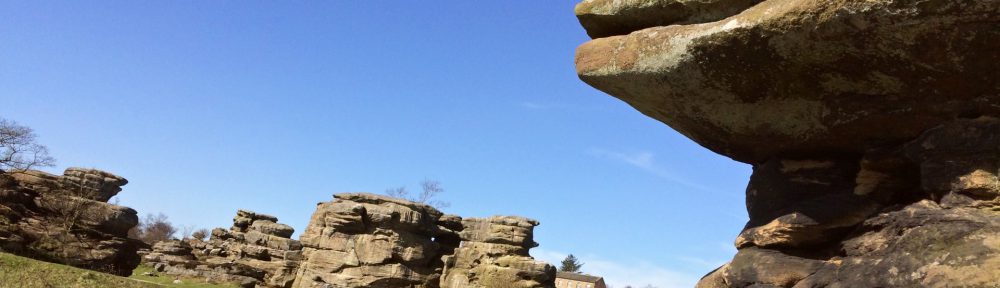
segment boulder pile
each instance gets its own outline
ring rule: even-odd
[[[1000,60],[1000,1],[931,1],[876,0],[795,1],[787,0],[740,1],[736,0],[683,1],[677,0],[585,0],[575,10],[583,26],[594,39],[578,47],[576,68],[581,80],[629,104],[641,112],[664,123],[711,150],[755,167],[746,191],[749,220],[735,242],[739,251],[733,260],[703,278],[698,287],[990,287],[1000,282],[1000,183],[997,176],[1000,165],[1000,70],[994,67]]]
[[[154,266],[155,270],[166,274],[205,278],[214,281],[239,283],[245,287],[265,286],[270,287],[290,287],[294,281],[295,274],[301,259],[302,246],[299,241],[288,238],[295,232],[290,226],[279,223],[276,217],[239,209],[230,229],[217,228],[212,231],[211,237],[209,241],[191,240],[174,240],[161,242],[154,245],[152,251],[145,256],[145,261]]]
[[[145,245],[137,240],[127,238],[128,231],[138,224],[137,212],[130,208],[107,203],[127,183],[126,179],[103,171],[79,168],[69,168],[60,176],[32,170],[8,173],[0,172],[0,251],[12,253],[38,259],[125,276],[130,275],[140,261],[137,250]]]

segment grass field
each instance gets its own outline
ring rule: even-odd
[[[153,268],[146,265],[140,265],[133,271],[133,275],[128,278],[153,283],[169,287],[200,288],[213,288],[218,287],[220,288],[239,287],[235,284],[219,284],[207,283],[204,279],[188,278],[180,278],[181,282],[180,284],[174,284],[173,281],[178,278],[160,273],[156,276],[143,276],[143,272],[152,272]]]
[[[180,279],[182,283],[174,284],[175,277],[167,275],[162,275],[155,277],[140,275],[144,272],[152,271],[152,267],[144,266],[139,266],[130,278],[126,278],[84,269],[41,261],[0,252],[0,288],[60,288],[64,287],[71,288],[102,288],[107,287],[136,288],[159,287],[197,287],[201,288],[230,287],[237,287],[236,285],[218,284],[211,284],[199,279]]]

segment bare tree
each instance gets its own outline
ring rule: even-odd
[[[129,237],[140,240],[150,245],[173,238],[177,230],[168,220],[166,215],[160,213],[156,215],[152,214],[147,214],[134,229],[129,231]]]
[[[409,195],[408,197],[409,192],[407,191],[406,187],[402,186],[400,187],[387,189],[385,192],[386,195],[395,198],[405,199],[409,199]]]
[[[203,228],[201,228],[191,233],[191,237],[194,239],[201,241],[205,241],[206,239],[210,234],[210,233],[207,229]]]
[[[417,196],[411,196],[409,192],[405,186],[387,189],[385,192],[386,195],[391,197],[404,199],[419,203],[423,203],[439,209],[442,209],[450,207],[450,203],[433,199],[445,191],[439,181],[429,180],[425,180],[421,182],[422,191]]]
[[[49,156],[47,147],[36,143],[37,136],[31,128],[20,125],[13,121],[0,118],[0,171],[13,172],[18,172],[27,170],[38,167],[45,167],[54,166],[55,160],[53,157]]]

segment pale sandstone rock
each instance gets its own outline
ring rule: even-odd
[[[234,224],[229,230],[218,228],[212,230],[210,241],[190,240],[183,241],[177,240],[166,241],[155,244],[152,250],[144,259],[165,274],[204,278],[222,282],[240,283],[244,287],[291,287],[302,256],[302,246],[299,241],[287,238],[294,232],[288,225],[277,223],[277,217],[244,210],[239,210],[233,220]]]
[[[537,221],[521,217],[509,216],[495,216],[488,218],[469,218],[462,221],[464,228],[460,234],[462,241],[461,247],[454,250],[454,254],[444,257],[445,270],[441,280],[441,288],[456,288],[524,287],[553,287],[555,279],[555,268],[550,264],[534,260],[529,254],[529,249],[539,245],[533,240],[533,228],[539,224]]]
[[[295,287],[437,287],[442,267],[441,256],[455,248],[446,240],[455,238],[455,231],[438,225],[444,214],[430,206],[379,195],[360,193],[336,194],[333,202],[320,203],[301,239],[304,246],[304,259],[298,272]],[[455,216],[448,216],[443,224],[454,224]]]

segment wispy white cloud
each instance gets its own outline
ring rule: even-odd
[[[600,158],[618,161],[625,163],[643,170],[654,175],[687,187],[707,192],[715,192],[712,188],[682,178],[669,170],[658,165],[655,161],[654,154],[647,152],[627,153],[595,148],[588,150],[588,154]]]
[[[628,263],[621,263],[607,260],[594,255],[587,255],[579,258],[584,262],[583,272],[603,277],[606,283],[618,288],[628,285],[635,287],[642,287],[646,285],[652,285],[660,288],[693,287],[702,275],[698,275],[676,271],[644,261],[635,261]],[[534,248],[531,253],[535,258],[556,265],[567,256],[567,254],[555,251],[551,251],[539,248]]]

